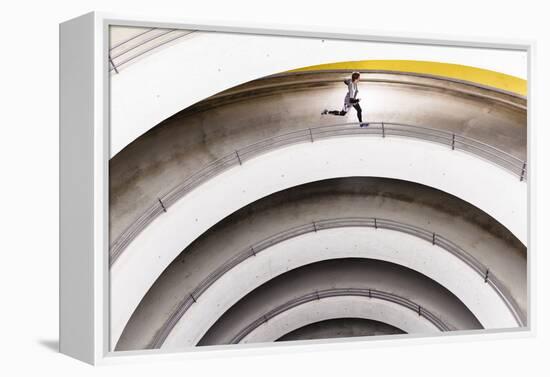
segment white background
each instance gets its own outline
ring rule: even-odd
[[[548,374],[549,325],[549,295],[548,191],[549,132],[550,118],[547,108],[550,97],[550,22],[542,1],[507,2],[503,1],[354,1],[348,2],[267,0],[263,1],[211,0],[205,1],[131,0],[21,1],[2,2],[0,81],[1,136],[0,143],[2,216],[0,280],[1,298],[1,355],[0,372],[4,375],[129,375],[136,376],[167,375],[260,375],[264,376],[303,375],[388,375],[461,376],[465,374],[509,376]],[[221,20],[290,25],[318,25],[380,31],[428,33],[465,37],[526,38],[537,40],[536,79],[533,83],[536,109],[532,115],[536,129],[537,169],[530,174],[531,182],[536,181],[537,196],[533,246],[537,251],[535,265],[537,336],[523,339],[444,342],[430,341],[414,345],[407,341],[398,345],[329,351],[252,356],[93,368],[54,352],[57,346],[58,314],[58,23],[91,10],[208,20]]]

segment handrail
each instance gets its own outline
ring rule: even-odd
[[[193,30],[169,29],[152,28],[110,48],[109,57],[110,68],[109,71],[114,71],[118,74],[119,73],[118,68],[127,63],[163,45],[190,34],[194,32]],[[153,31],[160,31],[160,33],[149,36],[144,40],[135,45],[114,54],[111,54],[113,50],[117,49],[126,44]],[[137,53],[126,58],[119,62],[114,60],[142,47],[147,44],[151,44],[151,46]],[[169,34],[175,34],[165,40],[161,38]],[[160,39],[162,39],[158,42],[154,42]]]
[[[228,260],[202,280],[190,294],[178,304],[168,319],[159,330],[150,344],[149,348],[158,348],[162,345],[172,329],[185,313],[211,285],[227,272],[248,258],[253,257],[272,246],[289,239],[305,234],[329,229],[349,227],[365,227],[377,229],[384,229],[402,232],[422,239],[442,248],[461,260],[476,272],[486,283],[490,285],[501,298],[512,314],[519,326],[525,326],[525,319],[519,307],[507,289],[489,269],[474,257],[452,242],[440,235],[416,226],[387,219],[371,217],[350,217],[346,218],[327,219],[313,222],[291,228],[264,239],[246,248]]]
[[[487,144],[465,136],[442,130],[400,123],[384,122],[370,122],[368,127],[360,128],[357,123],[347,123],[303,129],[286,133],[259,141],[213,161],[189,176],[176,186],[159,197],[131,224],[110,244],[110,266],[114,263],[124,250],[137,236],[140,232],[178,200],[207,180],[234,166],[241,165],[249,159],[282,146],[342,136],[360,136],[377,135],[384,138],[389,136],[414,138],[449,146],[453,150],[459,150],[476,155],[501,167],[515,175],[522,181],[527,181],[527,167],[526,162],[508,153]]]
[[[119,47],[136,39],[157,29],[159,28],[150,28],[130,37],[115,44],[111,45],[109,50],[111,51]]]
[[[451,328],[443,321],[427,309],[418,304],[413,301],[395,294],[375,289],[365,288],[333,288],[331,289],[321,290],[306,294],[297,298],[295,298],[275,308],[261,316],[237,333],[230,342],[230,344],[238,344],[254,330],[271,319],[284,312],[301,305],[326,298],[348,296],[355,296],[379,299],[400,305],[413,311],[426,319],[441,331],[451,331]]]
[[[115,59],[120,57],[150,42],[160,38],[176,30],[176,29],[169,30],[158,29],[162,31],[160,32],[162,33],[155,35],[151,36],[144,40],[134,46],[130,46],[130,47],[124,50],[120,51],[116,53],[112,53],[113,50],[111,50],[111,56],[110,54],[111,59]],[[123,63],[119,64],[117,65],[119,66],[123,64]]]

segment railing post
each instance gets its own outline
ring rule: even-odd
[[[484,279],[485,284],[486,283],[488,282],[489,274],[489,270],[487,267]]]
[[[384,122],[380,123],[382,124],[382,135],[384,139],[385,137],[385,129]]]
[[[242,165],[242,163],[241,159],[237,150],[235,152],[237,158],[240,165]]]
[[[451,147],[452,145],[452,150],[455,150],[455,133],[453,133],[452,136],[452,143]]]
[[[250,248],[253,255],[256,256],[256,252],[253,246],[250,247]]]
[[[194,303],[198,302],[197,301],[194,295],[192,294],[194,293],[190,293],[190,297],[191,297]]]
[[[315,232],[317,232],[318,228],[317,230],[316,222],[312,222],[314,229]]]
[[[318,291],[316,291],[316,294],[317,300],[320,300],[320,297]]]
[[[433,232],[432,237],[432,244],[435,245],[436,238],[436,234],[437,233]]]
[[[374,223],[375,229],[378,229],[377,224],[377,220],[378,219],[374,218]]]
[[[164,204],[160,198],[158,198],[158,202],[159,202],[164,212],[167,212],[167,210]]]
[[[421,307],[422,306],[418,305],[418,315],[421,316]]]
[[[109,61],[113,68],[115,72],[116,73],[118,74],[119,72],[112,59],[110,55],[109,56]]]
[[[313,137],[311,128],[308,128],[311,142],[313,143],[314,140]]]
[[[370,287],[368,290],[368,297],[371,298],[372,298],[372,293]]]
[[[524,179],[526,168],[526,162],[523,162],[522,169],[520,177],[520,181],[521,183]]]

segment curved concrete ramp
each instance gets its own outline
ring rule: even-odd
[[[155,50],[145,58],[125,69],[111,78],[112,106],[112,123],[114,127],[111,140],[111,150],[113,156],[130,142],[149,130],[161,121],[190,105],[221,91],[246,82],[275,73],[326,62],[346,62],[367,59],[401,59],[428,60],[438,55],[440,62],[457,63],[462,66],[477,66],[491,70],[506,70],[513,75],[526,77],[522,52],[499,50],[487,50],[457,47],[401,45],[399,49],[388,48],[388,44],[363,41],[350,41],[335,39],[304,38],[258,35],[249,35],[238,33],[215,33],[199,31],[186,36]],[[411,69],[410,65],[399,64],[394,60],[376,61],[370,60],[371,64],[366,68],[402,70]],[[450,72],[431,69],[430,72],[455,75],[462,70],[455,68]],[[470,74],[466,77],[475,82],[478,76]],[[147,109],[153,102],[155,111]],[[512,64],[501,65],[502,59]],[[185,83],[190,90],[181,87],[181,83]],[[356,48],[359,44],[365,48]],[[205,53],[210,59],[204,59]],[[349,72],[357,68],[348,68]],[[164,38],[171,38],[169,33]]]
[[[359,292],[346,293],[346,287],[353,286],[356,290],[369,289],[382,289],[387,293],[402,297],[421,305],[436,318],[453,329],[482,329],[481,325],[469,310],[454,296],[442,287],[425,277],[403,267],[385,262],[365,259],[338,259],[314,263],[288,272],[255,289],[231,308],[214,324],[200,341],[199,345],[208,345],[234,343],[239,337],[241,342],[255,329],[264,325],[263,321],[253,328],[247,328],[255,320],[282,306],[285,310],[280,310],[266,318],[265,324],[274,325],[271,329],[265,328],[262,335],[256,334],[254,341],[273,341],[287,333],[305,325],[318,322],[325,315],[332,318],[365,318],[364,315],[356,317],[361,310],[375,295],[363,295]],[[372,311],[367,311],[372,317],[380,315],[382,311],[391,310],[394,321],[378,320],[396,327],[408,333],[418,333],[423,331],[436,332],[442,331],[424,318],[419,318],[418,312],[388,301],[389,305],[377,306],[382,301],[370,301]],[[342,296],[341,307],[335,306],[331,309],[325,306],[333,306],[324,299],[335,299]],[[309,295],[314,300],[302,300],[297,304],[284,308],[284,304]],[[323,295],[324,292],[341,291],[339,295]],[[273,322],[280,315],[277,324]],[[243,333],[243,328],[249,331]]]
[[[402,330],[381,322],[356,318],[340,318],[338,319],[321,321],[309,324],[284,335],[275,341],[279,342],[305,340],[359,337],[383,335],[395,335],[404,333]]]
[[[520,306],[525,310],[526,296],[525,278],[526,270],[525,247],[503,227],[478,209],[458,199],[442,192],[408,182],[376,178],[348,178],[317,182],[293,188],[270,196],[242,209],[211,229],[190,246],[169,266],[144,298],[126,328],[119,344],[120,349],[132,349],[147,347],[179,301],[184,299],[212,271],[240,251],[264,238],[290,227],[309,222],[322,216],[339,217],[370,215],[383,218],[393,217],[398,220],[430,229],[451,239],[488,266],[504,283]]]
[[[202,337],[220,316],[255,287],[259,286],[289,270],[320,261],[343,258],[361,258],[374,259],[401,265],[416,271],[435,281],[453,293],[476,317],[486,329],[502,329],[518,327],[518,323],[510,309],[497,293],[478,274],[456,257],[438,247],[416,237],[399,232],[369,228],[350,228],[332,229],[306,234],[278,243],[237,265],[220,277],[190,306],[172,329],[162,344],[162,348],[178,348],[196,345]]]
[[[525,240],[526,224],[526,186],[513,176],[471,156],[429,143],[389,138],[382,142],[369,138],[340,138],[287,147],[262,155],[212,178],[174,204],[167,213],[158,218],[139,234],[111,268],[111,328],[112,342],[116,343],[125,325],[142,298],[162,272],[182,250],[212,226],[227,216],[250,203],[274,193],[297,185],[329,178],[353,176],[375,176],[402,179],[419,183],[442,190],[470,202],[494,217],[521,240]],[[465,180],[461,171],[453,167],[459,166],[472,174],[469,180]],[[254,177],[262,176],[267,170],[271,173],[259,182],[255,182]],[[495,184],[502,189],[495,192],[491,187]],[[409,158],[406,162],[400,156],[405,153]],[[507,208],[500,205],[504,202],[508,202]],[[230,201],[222,200],[226,197],[232,197]]]
[[[410,332],[447,329],[508,328],[524,325],[527,311],[526,268],[527,217],[526,102],[522,95],[461,80],[413,72],[364,70],[359,87],[366,122],[374,123],[365,132],[354,123],[354,109],[345,116],[322,115],[323,109],[339,110],[346,88],[341,82],[350,72],[333,67],[310,69],[269,76],[228,89],[187,107],[149,130],[117,153],[110,161],[111,315],[111,343],[118,350],[164,347],[170,349],[203,344],[273,341],[312,323],[355,317],[373,320],[393,319],[391,324]],[[363,259],[378,265],[372,276],[387,270],[386,265],[397,265],[423,277],[395,287],[389,280],[377,287],[360,280],[336,288],[319,281],[304,285],[302,294],[311,296],[312,289],[326,293],[341,289],[358,294],[320,297],[270,315],[266,314],[299,298],[274,292],[261,296],[256,289],[271,284],[283,287],[282,277],[304,269],[351,258],[358,267]],[[352,217],[374,219],[374,226],[315,227],[336,218]],[[313,223],[313,229],[270,243],[277,229],[285,233]],[[373,290],[386,292],[365,306],[360,293]],[[376,183],[375,191],[354,188],[354,183]],[[407,290],[406,286],[434,294],[431,300]],[[140,71],[147,58],[123,72]],[[377,227],[377,219],[402,225]],[[264,241],[269,243],[259,254],[254,247]],[[262,313],[270,318],[265,324],[258,315]],[[242,313],[228,321],[233,311]],[[324,276],[319,270],[310,276]],[[258,305],[241,306],[242,301]],[[153,55],[170,51],[175,45]],[[418,130],[428,130],[421,138]],[[312,190],[320,196],[307,196]]]
[[[324,321],[352,316],[375,321],[383,321],[393,327],[397,327],[410,334],[433,334],[441,331],[425,317],[418,315],[415,311],[385,300],[363,296],[336,296],[309,301],[298,306],[293,307],[267,320],[251,330],[241,339],[234,341],[233,344],[262,343],[274,342],[283,335],[315,322]]]
[[[112,243],[165,193],[213,161],[266,138],[298,130],[356,120],[353,109],[347,117],[321,116],[323,109],[341,108],[345,87],[341,81],[349,74],[318,72],[270,77],[245,84],[205,100],[171,117],[126,147],[110,161],[110,238]],[[394,73],[374,73],[364,75],[360,88],[366,120],[403,123],[433,128],[469,137],[497,148],[524,161],[526,157],[526,117],[525,100],[490,90],[445,80]]]

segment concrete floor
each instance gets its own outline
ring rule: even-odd
[[[320,116],[322,109],[340,109],[346,88],[342,82],[343,73],[321,73],[286,75],[257,80],[212,97],[171,117],[135,141],[110,160],[110,232],[111,242],[149,206],[162,194],[208,163],[216,159],[259,140],[293,130],[357,120],[353,109],[346,117]],[[521,158],[526,157],[526,119],[525,100],[497,92],[448,81],[406,75],[373,73],[364,75],[359,87],[366,120],[407,123],[447,130],[485,142]]]
[[[235,213],[208,231],[183,252],[166,270],[149,291],[130,320],[118,344],[118,349],[129,349],[144,348],[167,319],[175,306],[213,270],[245,247],[280,231],[318,219],[357,216],[372,216],[400,221],[432,230],[450,239],[490,268],[508,288],[522,309],[526,309],[526,251],[524,246],[501,225],[473,206],[443,192],[409,182],[375,178],[347,178],[317,182],[289,189],[258,201]]]

